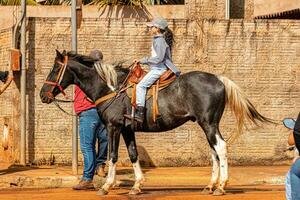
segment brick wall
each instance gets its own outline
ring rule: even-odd
[[[225,19],[226,5],[226,1],[228,0],[186,0],[186,17],[190,19]],[[251,19],[253,18],[254,10],[254,0],[230,0],[229,5],[230,3],[230,18],[233,19]]]
[[[31,18],[29,28],[30,52],[29,79],[28,83],[36,86],[33,92],[33,87],[29,87],[30,99],[35,107],[29,115],[32,120],[28,123],[32,124],[29,134],[34,146],[29,147],[30,155],[34,155],[30,161],[50,158],[51,153],[55,155],[57,162],[69,162],[71,158],[71,118],[60,111],[53,105],[46,105],[41,103],[39,97],[39,92],[45,78],[53,64],[55,53],[55,49],[63,50],[64,49],[70,50],[71,37],[70,24],[70,20],[65,18],[58,19],[36,18]],[[146,35],[145,21],[138,21],[131,19],[118,20],[114,19],[109,20],[103,19],[85,19],[78,33],[78,53],[87,53],[93,49],[101,49],[107,62],[112,62],[125,59],[133,60],[149,54],[150,48],[151,37]],[[176,33],[176,47],[179,50],[174,53],[175,63],[186,63],[182,69],[186,71],[190,70],[193,64],[186,53],[191,52],[194,41],[193,32],[190,31],[186,20],[170,20],[170,27],[174,29]],[[142,141],[150,137],[154,139],[152,143],[160,142],[162,137],[172,141],[168,146],[170,149],[175,141],[180,145],[179,141],[191,140],[177,131],[172,131],[172,134],[163,134],[158,138],[159,134],[149,134],[144,138],[142,134],[138,136]],[[123,155],[124,151],[124,146],[122,143],[121,154],[122,160],[128,157]],[[66,105],[66,110],[71,111],[71,107]],[[157,151],[153,147],[158,145],[151,145],[153,151]],[[178,138],[174,141],[174,136],[178,135]],[[169,155],[175,155],[175,151]],[[64,120],[56,117],[61,116]]]
[[[200,12],[199,16],[204,15],[211,19],[191,18],[169,18],[170,27],[174,32],[176,41],[173,55],[175,64],[184,72],[195,70],[201,70],[224,75],[228,77],[237,83],[261,113],[270,118],[279,119],[288,116],[296,116],[299,109],[299,92],[297,86],[299,82],[299,70],[300,22],[289,20],[217,20],[216,18],[222,19],[224,2],[210,1],[198,1],[194,3],[206,5],[207,11]],[[38,17],[29,19],[28,28],[28,71],[27,94],[28,103],[27,142],[27,158],[30,162],[43,163],[54,155],[56,163],[71,163],[71,117],[64,114],[53,105],[42,104],[39,97],[39,92],[47,74],[52,66],[55,55],[55,49],[71,49],[71,35],[70,18],[45,18]],[[103,51],[106,62],[111,62],[125,58],[131,60],[149,54],[151,37],[146,34],[145,24],[146,18],[110,18],[102,17],[84,18],[82,26],[78,32],[78,53],[87,53],[93,49],[99,49]],[[137,133],[137,144],[142,163],[146,165],[166,166],[183,165],[193,166],[198,165],[208,165],[210,161],[210,151],[204,133],[195,123],[189,122],[186,125],[165,133]],[[249,128],[238,140],[228,146],[229,153],[228,157],[231,164],[275,164],[287,162],[291,155],[284,152],[288,132],[280,125],[265,125],[260,129]],[[8,120],[11,128],[10,143],[10,149],[5,151],[0,146],[0,158],[5,161],[18,160],[19,106],[19,74],[15,72],[15,80],[6,92],[0,96],[0,140],[2,136],[3,122]],[[8,50],[11,44],[11,29],[0,30],[0,70],[8,69]],[[231,112],[226,110],[221,123],[221,131],[226,140],[235,129],[235,120]],[[120,163],[126,165],[130,162],[122,139],[120,151]],[[186,11],[191,8],[190,13],[196,12],[197,6],[193,7],[192,1],[187,1]],[[251,15],[251,1],[245,1],[246,10],[245,15]],[[67,111],[71,112],[71,105],[62,105]],[[217,9],[221,12],[211,12]],[[66,92],[71,95],[69,88]]]
[[[185,2],[186,4],[186,8],[187,18],[194,19],[212,18],[213,19],[224,19],[225,17],[225,4],[226,0],[187,0]]]
[[[203,21],[200,23],[201,31],[198,36],[197,40],[204,44],[201,48],[197,48],[196,58],[199,69],[224,75],[232,79],[240,86],[260,112],[268,117],[279,120],[289,116],[297,116],[299,109],[299,78],[299,70],[300,62],[298,58],[300,54],[300,21],[279,20],[261,21],[232,20],[230,21]],[[272,164],[285,159],[289,155],[284,152],[288,131],[281,125],[265,125],[260,129],[255,129],[251,128],[237,141],[233,144],[229,146],[229,161],[236,164],[249,163]],[[232,124],[233,123],[232,116],[227,112],[223,118],[222,129],[226,139],[229,133],[233,131]]]
[[[230,0],[230,18],[233,19],[253,19],[254,9],[254,0]],[[221,19],[220,17],[219,19]]]
[[[296,86],[298,82],[299,53],[300,37],[299,33],[300,23],[296,21],[247,21],[243,20],[219,21],[205,20],[191,21],[179,20],[170,20],[170,27],[174,30],[176,43],[174,51],[174,61],[182,71],[201,70],[224,75],[232,79],[238,84],[261,113],[270,118],[281,119],[286,116],[297,116],[299,92]],[[69,19],[32,18],[30,22],[29,38],[31,38],[30,49],[30,83],[36,86],[34,91],[28,86],[34,106],[31,118],[32,130],[28,132],[35,144],[29,148],[34,160],[38,160],[49,157],[51,154],[55,155],[57,162],[70,162],[71,156],[71,118],[57,110],[53,105],[45,105],[41,103],[38,95],[43,81],[51,68],[55,54],[55,49],[70,49],[70,32]],[[116,60],[139,58],[149,53],[150,36],[146,36],[144,22],[131,19],[118,20],[114,19],[85,19],[79,32],[78,47],[80,53],[87,53],[92,49],[97,48],[103,50],[106,62],[112,62]],[[180,128],[164,133],[137,133],[137,141],[142,162],[151,165],[208,165],[210,158],[210,152],[205,136],[202,131],[195,123],[190,122]],[[257,164],[258,159],[263,164],[283,163],[290,155],[284,152],[288,132],[281,126],[265,125],[260,129],[253,129],[245,130],[244,135],[228,147],[230,164]],[[235,120],[230,111],[226,111],[221,124],[221,130],[226,140],[235,129]],[[120,163],[126,165],[129,161],[126,150],[122,141],[120,151]],[[71,111],[71,106],[65,105],[66,110]],[[58,115],[65,120],[57,120]]]
[[[18,86],[19,88],[18,81],[18,74],[15,74],[16,81],[13,81],[10,86],[4,93],[0,95],[0,162],[11,162],[18,159],[18,151],[19,125],[19,97]],[[0,30],[0,71],[9,70],[9,50],[12,44],[12,29],[10,28]],[[9,128],[8,143],[8,148],[4,150],[3,141],[4,143],[4,138],[3,134],[4,124],[7,124]]]

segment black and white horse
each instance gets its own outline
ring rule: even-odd
[[[224,194],[226,184],[228,180],[228,166],[226,144],[219,130],[219,125],[226,103],[234,111],[238,124],[238,130],[235,136],[239,135],[243,126],[245,118],[257,125],[257,122],[270,122],[270,120],[260,114],[240,90],[238,86],[226,77],[198,71],[193,71],[182,75],[178,78],[165,89],[160,91],[158,99],[159,111],[162,117],[154,123],[152,119],[152,104],[149,100],[146,104],[147,110],[143,126],[137,127],[135,131],[152,132],[168,131],[182,125],[189,120],[197,122],[206,135],[209,144],[211,149],[213,164],[211,181],[204,190],[204,192],[216,195],[220,195]],[[40,92],[40,96],[43,103],[50,103],[55,101],[55,97],[71,84],[75,84],[79,86],[91,100],[95,101],[101,97],[105,96],[111,93],[113,88],[118,88],[124,80],[128,74],[130,70],[120,67],[109,67],[101,68],[105,65],[99,65],[95,67],[93,59],[87,56],[63,52],[62,54],[57,51],[54,66]],[[123,115],[131,110],[131,105],[129,97],[123,92],[114,99],[114,101],[109,100],[97,106],[98,111],[102,117],[107,129],[109,142],[109,167],[107,180],[97,194],[106,194],[116,181],[116,163],[118,159],[118,151],[120,135],[123,136],[128,152],[131,161],[133,165],[135,176],[135,183],[129,194],[137,194],[141,192],[141,187],[144,177],[139,163],[136,145],[135,134],[131,127],[125,123]],[[116,82],[113,87],[108,87],[107,80],[118,80],[108,82]]]

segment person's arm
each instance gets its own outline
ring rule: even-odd
[[[13,75],[12,71],[9,71],[7,78],[5,82],[1,87],[0,90],[0,95],[5,91],[12,81],[13,79]]]
[[[146,65],[153,64],[157,64],[161,63],[164,59],[167,47],[165,43],[164,38],[159,38],[155,40],[154,39],[153,47],[156,54],[155,56],[149,57],[151,58],[146,57],[140,60],[140,63],[143,64],[148,64]]]
[[[295,143],[293,132],[292,131],[289,135],[288,140],[288,145],[292,146],[296,144]]]

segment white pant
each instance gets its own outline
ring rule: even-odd
[[[162,74],[166,71],[167,71],[166,67],[165,69],[156,68],[152,68],[141,81],[137,84],[136,91],[136,102],[137,106],[145,106],[146,96],[147,88],[151,86],[155,81],[159,79]]]

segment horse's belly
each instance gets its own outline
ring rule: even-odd
[[[150,132],[159,132],[168,131],[178,127],[182,125],[186,122],[192,119],[188,118],[190,117],[186,117],[182,118],[173,119],[169,118],[167,119],[161,118],[157,119],[154,123],[152,119],[147,120],[147,122],[145,126],[141,127],[139,127],[137,131]]]

